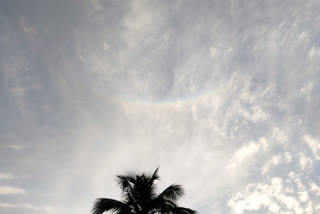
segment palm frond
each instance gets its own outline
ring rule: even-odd
[[[139,203],[139,202],[137,198],[134,198],[133,194],[131,193],[133,192],[127,191],[124,195],[123,193],[123,197],[122,197],[127,205],[133,207],[133,210],[137,213],[139,213],[141,209],[140,210]]]
[[[150,177],[149,180],[149,186],[150,196],[151,198],[155,198],[157,195],[156,191],[157,189],[157,184],[156,186],[155,181],[160,179],[159,175],[158,174],[159,166]]]
[[[149,213],[157,213],[166,214],[170,214],[172,208],[177,207],[177,205],[173,202],[171,201],[163,198],[157,197],[149,202],[147,207],[147,211],[149,211]]]
[[[150,179],[150,182],[152,185],[155,180],[159,180],[160,178],[158,174],[159,167],[157,167],[157,168],[152,175]]]
[[[175,208],[171,208],[170,213],[173,214],[195,214],[198,213],[194,210],[188,208],[180,207],[173,207]]]
[[[157,213],[166,214],[196,214],[197,212],[191,209],[183,207],[178,207],[176,203],[170,200],[158,197],[150,202],[148,207],[150,212],[149,213],[153,214]]]
[[[128,175],[126,176],[122,175],[118,175],[117,178],[117,182],[120,187],[123,190],[121,191],[125,191],[127,188],[131,188],[132,190],[132,184],[134,184],[136,182],[135,177]]]
[[[166,188],[162,193],[158,194],[155,181],[160,179],[158,174],[159,166],[152,174],[130,175],[131,174],[121,175],[117,175],[117,182],[122,190],[122,196],[121,201],[105,198],[98,198],[95,202],[93,207],[92,214],[102,214],[105,212],[110,212],[116,214],[178,214],[196,214],[196,211],[189,209],[190,208],[179,207],[176,203],[177,200],[184,195],[184,191],[181,185],[174,184]]]
[[[94,214],[101,214],[104,212],[109,211],[117,213],[128,213],[129,211],[127,205],[117,200],[106,198],[99,198],[95,201],[92,212]]]
[[[175,184],[171,185],[164,190],[158,197],[160,197],[174,201],[176,201],[178,198],[183,196],[184,195],[184,191],[181,185],[180,185]]]

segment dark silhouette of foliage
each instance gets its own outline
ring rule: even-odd
[[[181,185],[174,184],[167,187],[164,191],[157,195],[157,190],[155,182],[157,180],[159,180],[158,171],[158,167],[151,176],[144,173],[141,175],[121,175],[117,176],[117,181],[122,191],[122,201],[106,198],[98,198],[94,204],[93,209],[93,214],[101,214],[108,211],[113,213],[120,214],[194,214],[197,212],[188,208],[180,207],[176,204],[178,199],[184,195],[184,191]]]

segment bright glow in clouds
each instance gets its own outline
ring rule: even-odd
[[[185,186],[186,194],[180,203],[203,214],[290,213],[320,213],[320,174],[318,169],[320,158],[320,47],[319,2],[310,0],[255,1],[223,0],[176,1],[158,0],[153,1],[141,0],[85,0],[23,1],[0,1],[0,213],[30,214],[48,212],[64,214],[90,213],[94,199],[98,197],[119,198],[120,191],[115,181],[115,175],[128,172],[150,172],[160,165],[161,180],[158,184],[160,190],[174,182]]]

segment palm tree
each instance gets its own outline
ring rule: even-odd
[[[94,204],[93,209],[93,214],[101,214],[108,211],[113,212],[117,214],[196,214],[196,211],[188,208],[179,207],[176,203],[179,198],[183,196],[184,191],[181,185],[174,184],[169,186],[161,193],[157,195],[155,181],[159,180],[158,171],[158,167],[151,176],[144,173],[141,175],[121,175],[117,176],[117,181],[122,190],[122,201],[106,198],[98,198]]]

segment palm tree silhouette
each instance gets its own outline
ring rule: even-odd
[[[151,176],[144,173],[141,175],[121,175],[117,176],[117,181],[122,190],[122,201],[106,198],[98,198],[94,204],[93,209],[93,214],[101,214],[108,211],[113,212],[117,214],[194,214],[197,212],[189,208],[179,207],[176,202],[179,198],[183,196],[184,191],[181,185],[173,184],[166,188],[162,193],[158,194],[156,193],[156,189],[155,181],[159,180],[158,171],[158,167]]]

